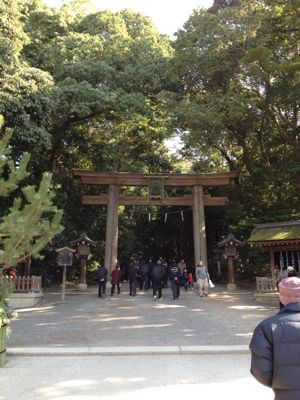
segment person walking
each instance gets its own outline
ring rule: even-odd
[[[209,278],[208,274],[207,267],[203,265],[203,261],[201,260],[199,260],[197,264],[195,273],[199,288],[199,297],[208,296],[208,282]]]
[[[149,267],[148,263],[144,260],[142,260],[140,264],[140,276],[141,274],[140,283],[140,290],[144,290],[143,289],[147,290],[148,288],[148,277]]]
[[[193,285],[194,281],[193,279],[193,275],[190,271],[190,273],[188,273],[188,286],[191,291],[193,291]]]
[[[120,289],[121,275],[121,271],[120,264],[118,261],[117,263],[114,270],[112,271],[111,276],[111,296],[115,295],[114,294],[115,288],[117,285],[117,293],[120,294]]]
[[[180,295],[181,272],[181,270],[179,266],[174,262],[170,264],[169,271],[169,276],[171,283],[171,288],[174,300],[178,300],[178,299]]]
[[[187,266],[184,259],[182,258],[177,264],[181,270],[181,273],[183,273],[183,271]]]
[[[169,269],[168,263],[164,260],[162,260],[161,265],[163,274],[162,279],[162,288],[168,288]]]
[[[97,272],[98,288],[98,297],[103,299],[106,293],[106,287],[108,272],[107,268],[103,265],[100,265]]]
[[[274,390],[275,400],[300,400],[300,343],[299,339],[300,335],[300,279],[296,277],[289,277],[279,281],[279,293],[280,301],[284,306],[277,314],[262,321],[255,329],[249,346],[251,351],[251,365],[250,372],[258,382]]]
[[[182,277],[181,279],[182,285],[184,288],[186,292],[188,289],[189,284],[188,277],[188,272],[187,268],[184,268],[182,272]]]
[[[158,294],[158,299],[161,300],[162,298],[162,281],[164,272],[162,267],[161,265],[161,261],[159,258],[153,266],[152,271],[153,296],[153,299],[156,300]]]
[[[129,295],[132,296],[136,296],[136,292],[138,283],[138,279],[140,275],[140,269],[139,264],[137,260],[133,260],[129,267]]]
[[[146,261],[146,265],[144,265],[144,272],[143,270],[141,271],[144,276],[144,286],[145,290],[146,290],[150,289],[152,285],[151,282],[151,275],[153,266],[152,259],[149,259],[147,263]]]

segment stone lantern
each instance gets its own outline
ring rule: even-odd
[[[233,233],[230,233],[224,240],[218,243],[218,247],[223,248],[223,254],[228,263],[228,278],[227,289],[230,290],[236,290],[235,278],[234,265],[234,259],[236,259],[238,255],[238,250],[237,252],[238,247],[242,246],[245,244],[244,243],[240,241],[235,237]]]
[[[80,258],[80,276],[78,288],[81,290],[87,290],[86,277],[87,261],[90,257],[91,253],[91,247],[95,247],[96,246],[96,242],[87,237],[86,233],[82,233],[79,238],[74,240],[70,242],[71,247],[76,247],[76,252],[77,254]]]

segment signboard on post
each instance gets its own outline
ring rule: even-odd
[[[58,252],[57,258],[57,262],[59,266],[63,266],[62,290],[62,303],[65,299],[65,295],[66,277],[66,268],[67,266],[71,266],[73,261],[73,254],[77,251],[68,247],[62,247],[64,248],[56,249],[57,254]]]
[[[226,247],[225,245],[224,255],[227,257],[232,257],[236,258],[237,256],[237,250],[236,246],[232,245],[227,245]]]

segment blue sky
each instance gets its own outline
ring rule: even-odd
[[[114,12],[121,10],[125,8],[129,8],[150,17],[161,33],[167,34],[171,36],[180,28],[182,27],[184,23],[192,13],[193,9],[200,7],[204,7],[206,8],[212,5],[213,0],[92,0],[92,3],[99,9],[108,9]],[[52,6],[60,6],[63,2],[63,0],[44,0],[47,5]]]

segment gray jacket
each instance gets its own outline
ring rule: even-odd
[[[250,343],[250,348],[252,357],[251,362],[251,373],[259,382],[273,389],[275,394],[275,400],[300,400],[300,303],[291,303],[282,308],[277,314],[264,320],[255,328],[252,339]]]
[[[207,279],[208,275],[206,266],[197,266],[195,272],[196,277],[197,281],[199,279]]]

